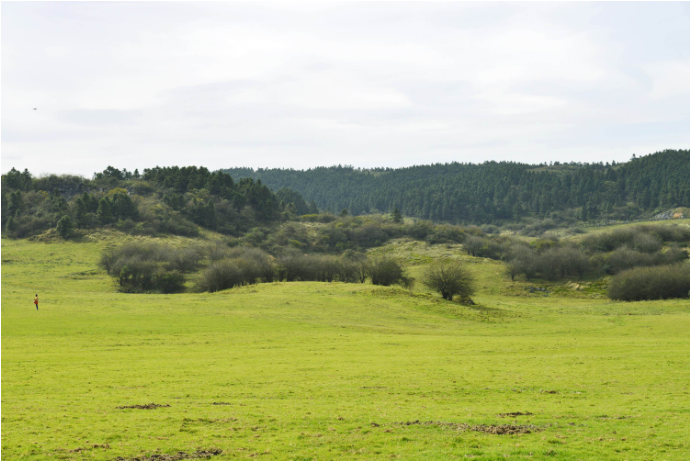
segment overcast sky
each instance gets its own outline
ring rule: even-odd
[[[129,169],[168,165],[202,165],[214,169],[238,166],[307,168],[320,165],[349,164],[359,167],[419,165],[438,162],[500,160],[538,163],[545,161],[620,161],[665,148],[690,148],[690,3],[337,3],[272,4],[268,3],[14,3],[2,2],[2,170],[29,168],[34,173],[76,173],[89,176],[109,165]]]

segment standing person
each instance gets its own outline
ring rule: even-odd
[[[34,303],[36,307],[36,310],[38,310],[38,296],[39,295],[35,294]]]

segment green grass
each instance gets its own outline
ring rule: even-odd
[[[410,260],[410,271],[420,273],[432,256],[466,259],[479,280],[478,307],[464,307],[441,300],[418,285],[415,294],[398,288],[378,288],[367,284],[289,283],[262,284],[211,294],[139,295],[117,293],[113,281],[95,266],[102,248],[114,242],[48,243],[2,240],[2,458],[8,460],[150,458],[152,454],[186,453],[183,458],[204,458],[195,451],[217,448],[224,451],[211,459],[508,459],[512,460],[615,459],[687,459],[690,449],[690,303],[686,300],[620,303],[593,297],[510,295],[513,291],[500,263],[466,257],[458,248],[438,246],[378,249]],[[517,424],[534,426],[530,434],[490,434],[462,426]],[[159,409],[120,409],[116,407],[148,403],[169,404]],[[498,417],[511,411],[533,414],[519,417]],[[37,313],[31,302],[38,291],[41,301]],[[419,420],[422,424],[400,425]]]

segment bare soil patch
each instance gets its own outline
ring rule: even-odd
[[[544,429],[533,425],[479,425],[469,428],[474,431],[499,435],[508,434],[528,434],[534,432],[541,431]]]
[[[182,451],[172,454],[162,454],[154,453],[148,456],[140,456],[133,458],[121,458],[121,457],[114,459],[120,461],[124,460],[143,461],[175,461],[187,459],[197,460],[198,459],[206,459],[221,454],[223,450],[216,448],[209,448],[207,449],[199,449],[195,452],[189,453]]]
[[[498,417],[503,417],[501,418],[508,417],[514,417],[525,416],[529,416],[533,415],[533,413],[527,412],[524,413],[520,412],[513,412],[511,413],[506,413],[498,414]]]
[[[164,407],[172,407],[168,404],[164,404],[148,403],[150,404],[137,405],[121,406],[115,407],[118,409],[154,409]]]
[[[464,423],[445,422],[437,421],[430,421],[424,422],[417,420],[416,421],[398,422],[397,425],[410,426],[410,425],[437,426],[450,427],[462,431],[473,431],[499,435],[508,434],[529,434],[529,433],[542,431],[545,428],[534,425],[512,425],[508,424],[500,425],[472,425]]]

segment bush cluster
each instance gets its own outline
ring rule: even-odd
[[[605,233],[600,233],[587,236],[582,240],[582,246],[584,250],[591,254],[598,252],[609,252],[624,247],[641,252],[652,253],[660,250],[664,242],[684,244],[690,243],[690,228],[676,225],[637,225],[639,226],[621,228]]]
[[[364,255],[356,252],[347,252],[340,256],[312,254],[306,254],[295,248],[285,248],[274,258],[260,249],[244,247],[222,251],[222,256],[207,267],[197,284],[197,290],[213,292],[238,286],[262,282],[283,281],[287,282],[304,281],[363,283],[370,276],[373,284],[380,285],[400,284],[410,288],[411,282],[398,263],[387,259],[371,261]]]
[[[638,268],[625,271],[612,278],[608,291],[610,299],[629,301],[652,300],[674,298],[688,298],[690,294],[690,265],[686,263],[660,267]]]
[[[184,274],[196,270],[199,266],[203,257],[203,251],[197,247],[176,248],[152,242],[134,242],[125,244],[114,249],[104,251],[101,257],[100,264],[110,275],[116,278],[122,291],[139,293],[146,292],[172,293],[181,291],[184,287]]]
[[[275,257],[260,249],[246,246],[230,247],[225,242],[218,241],[187,248],[176,248],[152,242],[142,242],[128,243],[117,248],[103,252],[100,264],[109,274],[117,279],[122,292],[154,292],[169,293],[183,290],[185,281],[184,274],[197,270],[204,264],[205,268],[196,283],[195,290],[213,292],[243,285],[277,281],[306,281],[362,283],[371,278],[373,283],[379,285],[399,284],[410,289],[412,282],[398,263],[390,259],[372,260],[362,253],[349,251],[339,256],[319,254],[307,254],[295,248],[285,248]]]
[[[642,225],[637,227],[621,229],[585,237],[580,244],[571,241],[561,242],[556,235],[548,233],[528,244],[508,236],[490,236],[468,235],[462,245],[469,255],[505,261],[512,279],[521,274],[527,279],[538,278],[556,280],[571,277],[581,277],[591,274],[601,275],[608,274],[614,275],[630,268],[666,265],[688,260],[688,252],[680,248],[679,244],[686,245],[690,236],[690,228],[673,225]]]
[[[665,265],[681,262],[688,259],[688,252],[673,246],[664,252],[660,251],[652,253],[647,253],[631,249],[626,247],[622,247],[611,252],[596,254],[590,259],[593,263],[602,273],[614,275],[626,270],[638,267],[647,267]]]
[[[468,236],[485,236],[484,232],[479,227],[463,227],[444,224],[436,225],[427,221],[420,221],[413,223],[397,223],[391,217],[375,216],[341,216],[337,218],[330,214],[301,216],[301,222],[287,222],[276,228],[258,227],[249,231],[241,240],[246,244],[260,247],[264,250],[273,254],[279,254],[282,247],[293,247],[308,253],[341,253],[347,250],[359,251],[383,245],[391,239],[407,237],[426,241],[433,244],[442,243],[463,243]],[[326,225],[315,227],[309,224],[318,222]]]

